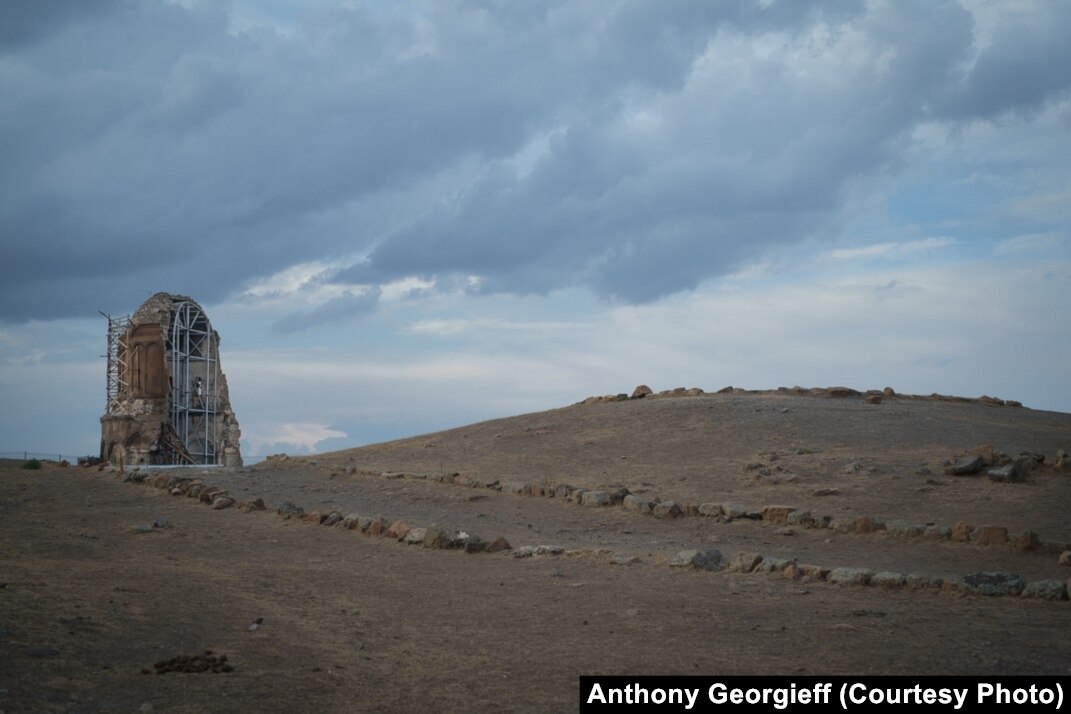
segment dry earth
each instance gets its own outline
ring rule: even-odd
[[[1051,466],[1059,449],[1071,449],[1071,415],[959,402],[888,398],[881,404],[767,393],[711,395],[581,405],[306,459],[273,459],[248,469],[183,471],[247,503],[261,497],[271,509],[288,500],[310,512],[379,515],[415,526],[438,525],[509,540],[515,550],[489,554],[425,548],[275,513],[213,508],[148,485],[126,482],[116,472],[50,466],[38,471],[0,465],[0,712],[405,711],[559,711],[575,709],[580,674],[1071,674],[1071,603],[925,589],[838,586],[812,578],[667,567],[678,550],[718,548],[729,559],[741,551],[828,567],[854,566],[940,577],[953,584],[973,571],[1008,571],[1031,581],[1068,579],[1071,570],[1056,561],[1070,535],[1071,471]],[[510,482],[611,491],[623,487],[645,499],[673,499],[683,505],[735,501],[754,513],[774,503],[832,516],[841,530],[695,516],[662,520],[617,506],[590,508],[567,500],[510,493]],[[1034,549],[845,532],[863,514],[883,523],[996,525],[1035,532],[1042,542]],[[999,452],[1044,454],[1047,462],[1016,483],[943,475],[944,462],[986,443]],[[155,674],[157,663],[206,652],[227,657],[228,672]],[[514,558],[523,545],[561,545],[567,554]],[[507,484],[506,488],[471,487],[425,478],[442,472],[462,474],[457,481]],[[610,563],[615,554],[639,557],[630,566]]]

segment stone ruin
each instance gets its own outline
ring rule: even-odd
[[[101,418],[101,458],[117,465],[210,465],[241,466],[240,429],[230,403],[227,381],[220,364],[218,336],[200,305],[190,297],[159,292],[151,297],[130,316],[117,318],[108,316],[107,388],[106,412]]]

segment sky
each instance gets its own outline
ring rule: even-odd
[[[1071,412],[1071,3],[1060,0],[657,2],[539,2],[274,0],[7,0],[0,13],[0,450],[96,454],[105,392],[105,314],[127,315],[158,290],[198,299],[222,338],[222,358],[247,457],[332,450],[571,404],[591,395],[678,387],[846,386],[1017,399],[1032,408]]]

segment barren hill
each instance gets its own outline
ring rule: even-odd
[[[826,390],[813,395],[737,390],[733,393],[603,401],[485,422],[452,430],[312,457],[318,464],[380,471],[453,472],[482,481],[521,481],[613,491],[622,487],[650,499],[672,499],[681,503],[738,501],[748,506],[783,504],[838,516],[863,515],[915,523],[999,523],[1014,529],[1033,529],[1052,541],[1071,541],[1071,466],[1056,468],[1059,451],[1071,448],[1071,415],[948,398],[885,396],[881,404],[868,404],[860,394],[831,398]],[[985,476],[990,463],[971,476],[945,476],[946,464],[985,446],[1016,461],[1024,453],[1035,457],[1019,483],[996,482]]]
[[[1069,533],[1071,416],[975,400],[889,396],[869,404],[862,394],[841,390],[615,397],[352,450],[301,458],[273,457],[253,467],[127,471],[0,465],[0,709],[4,711],[566,711],[574,708],[583,674],[816,675],[847,674],[1071,675]]]

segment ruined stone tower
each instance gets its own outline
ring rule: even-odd
[[[107,406],[102,419],[101,459],[128,465],[152,464],[241,466],[239,426],[230,404],[227,382],[220,365],[218,336],[200,305],[189,297],[157,292],[128,317],[116,318],[108,316]]]

